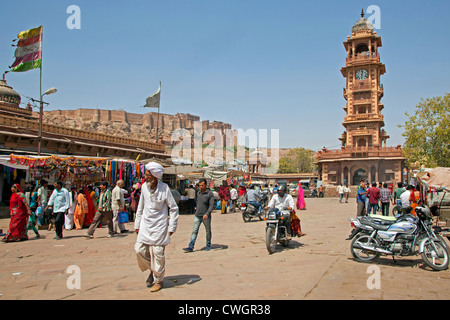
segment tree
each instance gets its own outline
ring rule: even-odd
[[[315,167],[313,163],[315,154],[314,151],[302,148],[294,148],[288,152],[287,156],[280,158],[279,163],[279,173],[309,173],[313,172]]]
[[[404,132],[402,135],[406,140],[403,146],[403,155],[406,159],[408,167],[418,167],[423,165],[427,167],[450,167],[450,93],[446,93],[443,97],[438,97],[422,99],[416,107],[414,115],[404,114],[409,118],[404,124],[398,126],[404,128]]]

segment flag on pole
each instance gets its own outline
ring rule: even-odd
[[[156,93],[146,99],[146,104],[142,107],[155,108],[159,108],[160,106],[160,98],[161,84],[160,82],[159,88]]]
[[[20,32],[18,35],[18,39],[12,41],[18,41],[17,48],[15,52],[15,56],[16,60],[10,67],[12,72],[22,72],[41,67],[42,55],[42,46],[43,26],[40,27]]]

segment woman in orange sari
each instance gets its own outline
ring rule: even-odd
[[[88,212],[88,202],[84,193],[84,189],[80,189],[76,199],[77,203],[74,213],[74,219],[75,227],[77,230],[82,229],[85,218],[85,216]]]
[[[17,241],[28,240],[27,229],[28,220],[28,216],[31,215],[31,210],[26,200],[21,188],[19,184],[14,184],[11,188],[12,193],[10,201],[10,211],[11,219],[8,231],[6,235],[2,240],[4,242],[12,242]]]

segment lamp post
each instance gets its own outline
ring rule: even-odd
[[[51,88],[47,90],[40,96],[39,104],[40,103],[39,122],[38,141],[38,154],[40,157],[41,153],[42,131],[43,123],[43,107],[44,103],[43,98],[44,95],[48,95],[53,94],[57,92],[57,89],[55,88]],[[31,100],[35,101],[34,99]]]

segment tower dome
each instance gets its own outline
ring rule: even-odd
[[[358,32],[359,31],[363,31],[367,30],[370,31],[374,30],[374,26],[370,22],[365,19],[364,18],[364,14],[363,9],[361,13],[361,18],[352,28],[352,33]]]
[[[12,104],[18,107],[20,105],[21,99],[20,95],[9,86],[7,84],[5,79],[1,79],[0,82],[0,103],[7,103]]]

